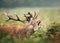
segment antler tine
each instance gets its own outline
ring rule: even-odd
[[[24,13],[24,16],[27,20],[27,17]]]
[[[17,19],[17,21],[20,21],[19,17],[16,15]]]
[[[30,21],[31,18],[32,18],[32,14],[30,14],[30,12],[28,12],[28,14],[26,15],[24,14],[24,16],[26,18],[26,21]],[[28,16],[27,16],[28,15]]]
[[[11,17],[13,16],[9,16],[7,11],[6,14],[8,18],[9,19],[5,21],[13,20],[17,20]]]
[[[25,13],[24,16],[25,17],[26,17]]]
[[[30,16],[31,18],[32,16],[32,15],[29,11],[28,13]]]
[[[38,15],[38,13],[37,15],[35,11],[34,13],[34,17],[32,18],[36,19]]]
[[[29,11],[28,14],[31,19],[32,15],[32,13],[31,15]],[[27,17],[24,13],[24,17],[26,17],[27,19]]]
[[[5,21],[14,20],[16,21],[17,20],[11,17],[12,16],[7,15],[8,19],[8,20]]]
[[[24,21],[19,19],[18,15],[16,15],[17,19],[16,21],[19,21],[24,22]]]

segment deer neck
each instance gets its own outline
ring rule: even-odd
[[[34,29],[32,25],[29,26],[25,28],[27,28],[27,32],[26,37],[32,36],[31,35],[34,33]]]

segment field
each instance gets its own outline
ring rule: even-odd
[[[21,8],[7,9],[1,8],[0,11],[0,27],[9,26],[13,24],[19,26],[23,26],[24,24],[20,22],[14,21],[10,21],[8,22],[4,21],[8,19],[7,15],[6,17],[6,12],[10,15],[11,15],[15,18],[17,17],[15,16],[16,14],[20,17],[19,18],[23,20],[24,19],[23,14],[28,14],[26,13],[31,12],[33,16],[35,10],[36,13],[37,11],[38,17],[39,20],[40,18],[41,22],[41,26],[40,30],[39,30],[33,34],[33,35],[28,38],[27,38],[22,42],[25,43],[60,43],[59,39],[60,41],[60,9],[44,8]],[[8,35],[6,33],[0,32],[0,43],[20,43],[20,40],[18,39],[13,39]],[[56,39],[56,40],[55,41],[55,39]],[[58,40],[57,41],[57,39],[58,39]]]

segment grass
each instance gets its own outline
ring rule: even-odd
[[[42,20],[41,21],[41,26],[40,30],[39,30],[33,34],[33,35],[28,38],[27,37],[24,41],[24,43],[53,43],[52,37],[50,36],[49,35],[54,32],[51,31],[52,28],[53,30],[56,35],[60,35],[60,19],[59,21],[60,17],[60,10],[52,10],[54,9],[48,10],[49,9],[46,10],[42,10],[37,14],[39,14],[38,19]],[[18,39],[13,39],[8,35],[6,33],[0,32],[0,43],[20,43],[20,40]],[[5,26],[10,26],[12,24],[20,26],[23,26],[23,23],[19,22],[13,21],[6,22],[5,19],[6,21],[7,17],[8,16],[0,14],[0,26],[4,27]],[[20,15],[19,16],[22,20],[23,18],[24,20],[23,15]],[[54,38],[54,34],[52,34],[53,36]],[[16,16],[14,15],[13,15],[14,17]],[[56,32],[56,30],[57,30],[57,31]]]

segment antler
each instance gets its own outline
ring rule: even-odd
[[[34,14],[33,19],[36,19],[38,17],[38,13],[37,15],[35,11]]]
[[[24,14],[24,17],[26,17],[26,21],[30,21],[31,17],[32,19],[32,15],[29,11],[28,14],[30,16],[28,16]]]
[[[31,19],[32,15],[29,11],[28,14],[28,16],[29,14]]]
[[[29,17],[32,17],[32,15],[29,11],[28,13]],[[25,15],[24,13],[24,17],[28,17]]]
[[[13,17],[8,15],[7,16],[9,19],[5,21],[13,20],[17,20],[13,18],[11,18]]]
[[[34,20],[38,17],[38,13],[37,15],[35,11],[34,13],[34,17],[29,11],[27,15],[24,14],[24,17],[27,19],[25,20],[29,22],[30,20],[31,22],[31,17],[33,21]]]
[[[17,15],[16,14],[17,19],[16,19],[12,17],[7,15],[9,19],[5,21],[7,21],[11,20],[18,21],[24,22],[22,19],[21,21]]]
[[[28,16],[24,14],[24,17],[26,17],[26,20],[20,20],[18,16],[19,15],[16,15],[17,19],[16,19],[11,16],[7,15],[9,19],[5,21],[13,20],[16,21],[20,21],[24,23],[25,21],[29,21],[27,22],[31,21],[31,17],[34,21],[36,19],[38,15],[37,16],[36,12],[34,12],[35,14],[33,17],[32,15],[29,11],[28,14],[30,16]]]

